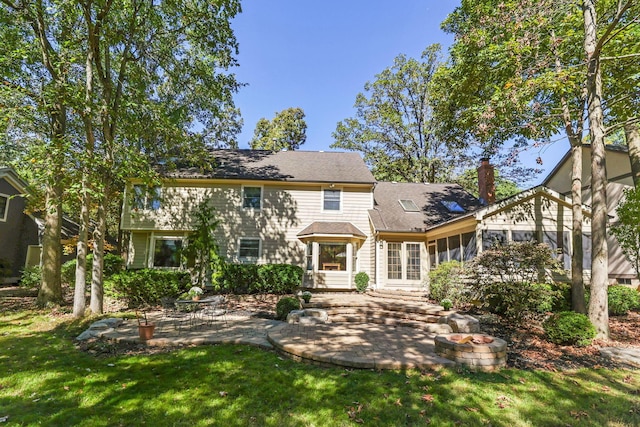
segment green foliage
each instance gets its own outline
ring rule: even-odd
[[[463,276],[464,270],[462,264],[457,261],[450,261],[441,263],[434,269],[429,272],[429,290],[431,299],[438,301],[445,299],[450,299],[456,306],[467,301]]]
[[[635,310],[640,308],[640,292],[632,288],[621,285],[608,286],[608,304],[609,314],[614,315],[624,315],[631,310]]]
[[[7,278],[5,277],[10,277],[12,272],[11,269],[11,265],[9,261],[5,259],[1,258],[0,259],[0,279]]]
[[[188,243],[182,252],[190,269],[194,272],[195,284],[203,288],[208,282],[206,275],[208,271],[214,272],[211,281],[215,281],[219,272],[221,260],[218,254],[218,246],[214,235],[219,223],[215,215],[215,210],[210,203],[211,194],[207,194],[191,214],[195,227],[188,235]]]
[[[523,322],[551,310],[561,294],[550,285],[544,282],[552,282],[552,273],[560,267],[548,245],[531,242],[522,242],[496,246],[484,251],[469,264],[468,270],[476,286],[473,290],[475,294],[474,299],[479,300],[484,308],[518,322]]]
[[[570,311],[566,311],[553,314],[543,322],[543,326],[546,334],[549,340],[554,343],[564,345],[588,346],[596,335],[596,329],[586,315]]]
[[[26,268],[22,270],[20,281],[20,285],[27,288],[32,289],[40,288],[42,276],[41,266],[32,266]]]
[[[635,187],[624,190],[624,201],[618,206],[617,211],[619,222],[612,227],[611,230],[618,241],[624,254],[634,267],[636,274],[640,275],[640,189]]]
[[[356,286],[356,290],[361,293],[365,292],[369,284],[370,279],[367,273],[365,272],[360,272],[355,275],[354,279]]]
[[[305,113],[301,108],[289,108],[277,113],[272,121],[262,118],[257,122],[253,138],[250,142],[251,149],[258,150],[269,150],[275,152],[285,149],[290,150],[297,150],[306,140],[306,130],[307,126],[304,119]]]
[[[495,172],[495,194],[496,200],[502,200],[519,193],[522,190],[518,187],[517,183],[509,179],[503,177],[497,169]],[[479,197],[478,177],[478,173],[475,167],[464,171],[455,178],[455,182],[462,186],[465,190],[476,197]]]
[[[124,265],[124,261],[122,257],[116,254],[106,253],[103,259],[103,276],[105,280],[118,272],[122,271]],[[61,268],[61,277],[62,283],[75,288],[75,274],[77,261],[75,258],[64,263]],[[86,282],[87,285],[91,284],[93,259],[93,254],[87,255],[86,269],[87,267]]]
[[[446,311],[450,310],[453,306],[453,302],[448,298],[444,298],[440,303],[444,310]]]
[[[191,286],[190,275],[187,271],[183,271],[152,269],[144,269],[140,270],[126,270],[112,276],[105,281],[105,295],[125,302],[130,307],[138,307],[142,305],[158,305],[162,297],[173,297],[188,291]]]
[[[301,267],[285,264],[266,264],[262,265],[248,264],[237,264],[225,263],[221,268],[221,273],[218,279],[218,287],[221,291],[230,293],[239,294],[269,293],[280,294],[288,294],[295,293],[301,284],[304,271]]]
[[[299,310],[301,307],[300,302],[297,298],[291,297],[283,297],[277,302],[276,307],[276,318],[280,320],[286,320],[287,316],[291,311],[295,310]]]

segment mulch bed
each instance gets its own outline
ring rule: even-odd
[[[640,312],[631,312],[623,316],[609,316],[610,340],[606,342],[598,342],[586,347],[561,346],[545,341],[543,328],[539,324],[531,323],[525,326],[516,326],[493,315],[473,314],[480,318],[482,332],[504,339],[509,343],[507,365],[512,368],[525,369],[538,369],[554,371],[570,369],[604,367],[609,368],[628,367],[600,355],[599,347],[627,347],[640,345]],[[79,349],[98,356],[162,353],[173,350],[171,347],[148,347],[143,344],[116,344],[101,340],[91,340],[77,345]],[[238,312],[250,312],[260,317],[273,318],[276,303],[281,296],[275,295],[229,296],[230,310]],[[0,312],[35,308],[36,292],[15,287],[0,287]]]

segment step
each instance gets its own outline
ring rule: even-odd
[[[367,294],[372,297],[377,298],[407,301],[428,302],[428,296],[427,292],[423,291],[412,291],[392,290],[388,290],[381,290],[369,291]]]
[[[360,323],[377,324],[389,326],[396,326],[409,327],[437,334],[447,333],[451,333],[451,329],[450,325],[429,322],[425,322],[418,320],[394,318],[381,316],[369,316],[342,314],[330,315],[330,321],[333,323]]]
[[[325,309],[331,320],[343,316],[359,318],[384,318],[416,321],[426,323],[437,323],[441,316],[434,314],[416,313],[416,312],[373,309],[369,309],[361,307],[333,307]]]
[[[346,302],[336,301],[313,301],[303,306],[306,308],[318,308],[327,310],[341,308],[345,308],[375,310],[381,310],[405,313],[414,313],[428,315],[439,315],[444,309],[440,306],[424,303],[404,302],[384,300],[365,300],[357,302],[350,301]]]

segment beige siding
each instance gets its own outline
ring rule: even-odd
[[[331,221],[350,222],[366,234],[371,235],[367,211],[372,208],[371,189],[366,187],[350,188],[334,187],[342,190],[341,212],[323,212],[323,194],[321,185],[314,185],[248,183],[245,185],[262,187],[262,209],[242,209],[242,183],[219,183],[179,185],[175,182],[162,188],[162,207],[156,211],[145,211],[131,212],[126,202],[123,212],[122,229],[152,231],[159,234],[173,232],[187,231],[192,228],[192,218],[195,207],[205,198],[210,200],[220,222],[216,233],[222,256],[231,261],[237,261],[240,238],[259,238],[263,246],[258,263],[290,263],[305,267],[305,244],[298,239],[297,234],[314,221]],[[372,239],[367,236],[358,253],[358,271],[365,271],[373,278]],[[140,245],[144,235],[133,232],[140,239],[132,243],[133,257],[132,265],[139,265]],[[350,285],[344,280],[336,280],[332,278],[325,281],[326,286],[343,287]]]
[[[128,264],[128,268],[144,268],[147,266],[148,252],[148,245],[149,233],[132,233],[130,241],[129,260]]]

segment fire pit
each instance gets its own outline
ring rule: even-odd
[[[501,339],[482,334],[458,334],[446,334],[436,336],[434,340],[435,344],[435,351],[438,355],[453,361],[460,365],[465,366],[473,370],[489,371],[498,369],[506,366],[506,352],[507,342]]]

